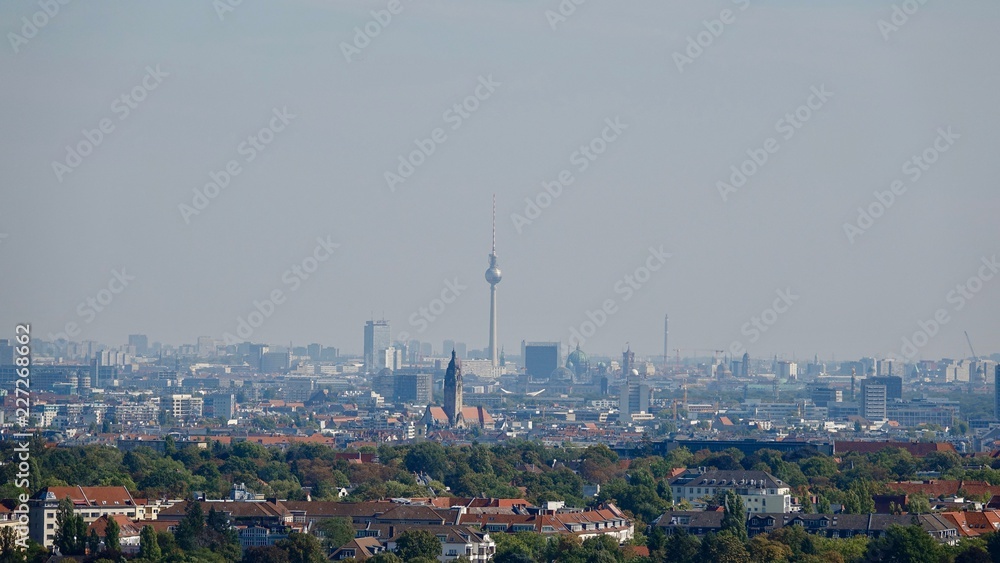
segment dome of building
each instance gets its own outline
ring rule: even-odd
[[[550,375],[550,380],[555,381],[572,381],[574,375],[572,371],[564,367],[561,367],[554,370]]]
[[[586,354],[580,348],[579,343],[574,350],[568,355],[565,367],[573,371],[577,376],[581,376],[589,371],[589,360]]]

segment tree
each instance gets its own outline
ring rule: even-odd
[[[703,561],[708,561],[714,563],[745,563],[750,561],[750,555],[743,542],[731,533],[724,532],[717,534],[708,534],[702,542],[700,555]]]
[[[436,442],[421,442],[411,446],[404,459],[404,464],[408,471],[427,473],[432,479],[442,480],[449,471],[448,457],[445,448]]]
[[[986,544],[986,548],[989,554],[994,561],[1000,561],[1000,533],[994,532],[985,536]]]
[[[819,495],[817,505],[817,513],[822,514],[831,514],[832,512],[830,502],[824,495]]]
[[[75,515],[72,501],[67,497],[60,501],[56,521],[56,531],[54,541],[54,545],[62,555],[85,555],[87,528],[82,515]]]
[[[766,536],[760,535],[752,539],[747,546],[751,560],[755,563],[780,563],[791,559],[793,555],[791,548],[783,543],[768,539]]]
[[[923,514],[930,513],[931,509],[929,502],[926,496],[917,494],[909,497],[906,505],[906,509],[908,513]]]
[[[323,542],[328,550],[337,548],[344,545],[355,538],[356,532],[350,519],[341,517],[339,518],[330,518],[319,521],[316,525],[316,529],[322,533],[324,539]]]
[[[205,526],[201,533],[199,540],[200,545],[209,546],[215,552],[229,560],[234,561],[240,559],[241,548],[237,532],[231,525],[225,513],[221,511],[217,511],[212,506],[205,521]]]
[[[869,543],[866,560],[873,562],[904,563],[937,563],[941,560],[943,553],[942,547],[925,531],[918,525],[911,525],[906,527],[898,526],[890,526],[885,536]]]
[[[403,563],[403,560],[396,555],[391,552],[384,551],[368,559],[366,563]]]
[[[409,561],[418,557],[424,557],[437,558],[441,553],[441,543],[435,535],[428,531],[424,530],[407,530],[400,535],[396,542],[396,548],[395,553],[404,561]]]
[[[86,540],[87,552],[93,555],[97,554],[99,550],[100,546],[100,539],[95,529],[91,529],[89,534]]]
[[[185,509],[185,516],[178,525],[175,534],[177,544],[183,551],[192,551],[198,547],[202,532],[205,526],[205,518],[200,501],[189,501]]]
[[[18,544],[18,533],[12,526],[4,526],[0,528],[0,563],[26,563],[26,558],[25,554]]]
[[[988,552],[980,546],[973,546],[972,547],[961,552],[955,559],[955,563],[992,563],[993,560]]]
[[[252,547],[248,548],[244,553],[241,563],[289,563],[288,553],[284,550],[276,546],[272,546]]]
[[[700,540],[695,536],[690,534],[682,528],[677,530],[667,538],[664,549],[665,561],[672,563],[694,563],[699,560]]]
[[[745,544],[748,540],[748,535],[746,525],[747,514],[741,497],[734,490],[728,490],[725,495],[724,514],[721,525],[721,531],[730,533],[740,541]]]
[[[121,550],[120,535],[120,526],[112,515],[107,515],[107,525],[105,531],[105,546],[104,551],[115,559],[119,555]]]
[[[144,526],[140,534],[140,545],[139,558],[146,559],[152,561],[157,561],[161,558],[162,554],[158,541],[156,531],[149,525]]]
[[[280,540],[274,544],[286,552],[290,563],[325,563],[327,560],[323,548],[318,539],[310,534],[294,532],[289,534],[287,539]]]

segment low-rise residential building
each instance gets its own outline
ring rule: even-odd
[[[364,561],[375,556],[386,549],[375,537],[363,537],[361,538],[356,538],[335,550],[330,555],[330,559],[336,561],[347,559],[352,559],[356,561]]]
[[[480,531],[472,527],[456,525],[444,526],[389,526],[389,531],[385,537],[380,539],[387,550],[394,551],[397,546],[397,541],[404,532],[412,530],[422,530],[432,533],[441,543],[441,554],[436,558],[442,563],[463,557],[468,561],[486,563],[492,558],[496,550],[496,544],[490,537],[489,533],[485,531]]]
[[[941,514],[898,515],[890,514],[795,514],[772,513],[751,515],[747,523],[748,534],[752,536],[769,533],[784,526],[795,525],[802,526],[807,532],[822,535],[829,538],[848,538],[859,535],[875,538],[883,537],[891,526],[908,526],[916,523],[937,541],[950,544],[956,544],[960,536],[957,527]]]
[[[634,523],[615,505],[608,503],[597,509],[581,511],[560,511],[544,510],[533,513],[512,513],[508,514],[488,513],[466,513],[461,516],[461,523],[476,525],[487,532],[500,533],[534,532],[549,536],[560,535],[574,535],[583,540],[599,536],[611,536],[621,545],[634,538]]]
[[[141,525],[124,515],[103,515],[89,525],[88,530],[88,535],[93,531],[100,540],[101,547],[103,550],[109,520],[113,519],[119,525],[119,542],[122,553],[130,555],[139,553],[140,547]]]

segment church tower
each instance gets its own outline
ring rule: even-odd
[[[450,426],[464,426],[464,420],[462,415],[463,401],[461,362],[457,357],[454,349],[446,372],[444,382],[444,410]]]

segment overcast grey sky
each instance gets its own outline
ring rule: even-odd
[[[44,2],[2,2],[0,9],[3,133],[0,137],[0,288],[0,336],[12,334],[16,322],[32,322],[37,339],[78,326],[78,339],[120,344],[134,331],[171,344],[234,333],[260,302],[281,291],[279,302],[248,339],[276,343],[321,343],[360,353],[363,323],[373,313],[391,320],[393,332],[435,344],[448,337],[483,348],[487,339],[491,196],[497,195],[497,250],[504,277],[498,288],[500,342],[512,351],[522,339],[567,341],[603,305],[613,312],[582,344],[590,352],[616,354],[627,340],[639,355],[660,355],[664,312],[671,314],[671,350],[747,348],[754,357],[903,355],[903,341],[941,311],[947,317],[912,357],[968,356],[965,329],[981,354],[1000,350],[1000,279],[982,261],[999,253],[996,151],[1000,144],[1000,111],[997,106],[1000,3],[983,1],[737,1],[588,0],[560,19],[558,0],[403,0],[385,25],[388,0],[243,2],[229,11],[220,2],[72,2],[44,14]],[[238,171],[216,197],[199,201],[195,193],[228,166]],[[386,180],[418,146],[433,147],[402,183]],[[897,179],[897,193],[872,222],[859,218],[859,207],[877,210]],[[571,180],[554,199],[539,194],[565,170]],[[735,167],[754,171],[735,192],[726,188]],[[657,268],[642,284],[624,279],[648,262]],[[576,153],[583,144],[605,151],[591,160]],[[526,197],[549,205],[528,216]],[[294,264],[316,269],[309,275],[285,274]],[[319,237],[340,246],[315,254]],[[950,292],[971,278],[969,298]],[[934,164],[906,162],[927,150]],[[457,281],[443,308],[434,299]],[[763,314],[767,332],[746,325]],[[789,289],[778,314],[765,313]],[[67,146],[89,153],[74,159]]]

